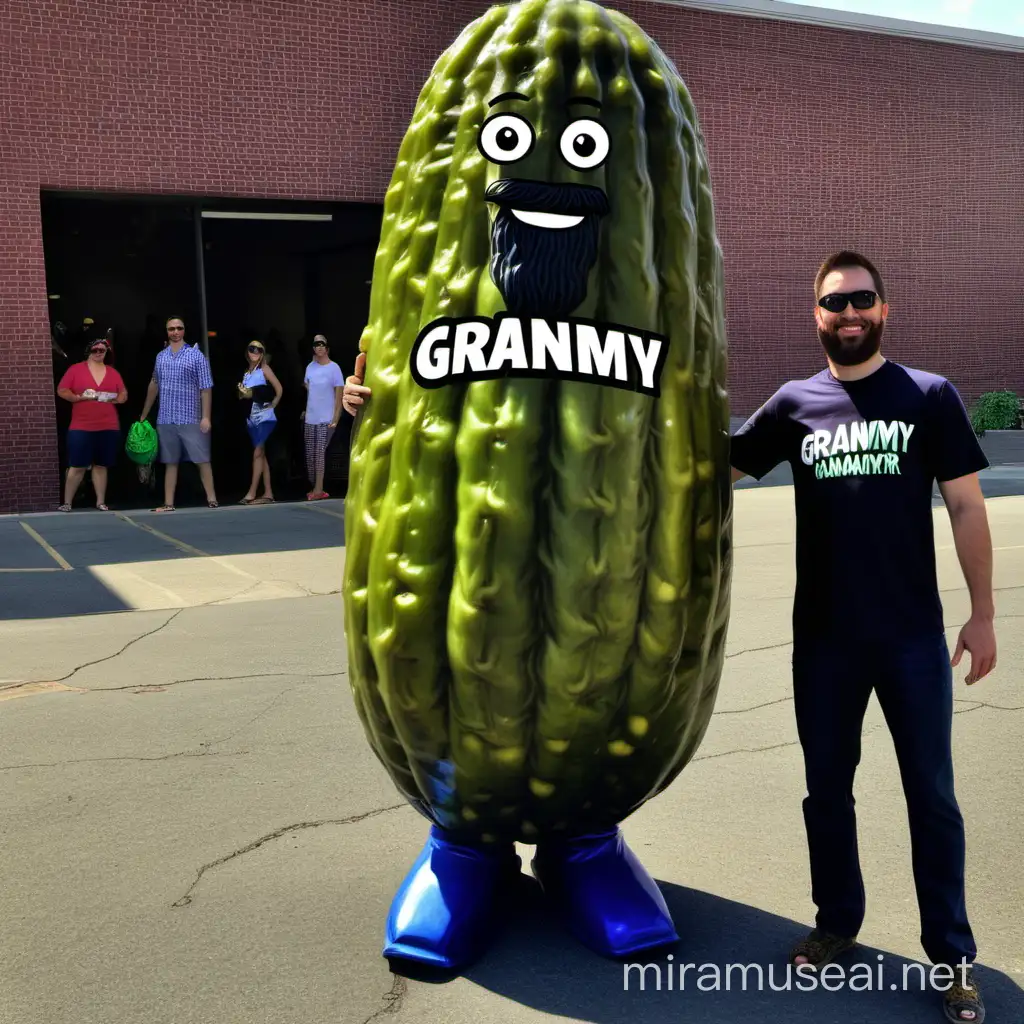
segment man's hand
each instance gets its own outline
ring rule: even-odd
[[[203,417],[200,421],[200,429],[202,433],[209,433],[211,429],[211,422],[209,418]]]
[[[343,392],[342,404],[345,411],[354,416],[358,406],[362,405],[364,401],[363,395],[369,397],[372,390],[362,385],[365,375],[365,353],[360,353],[357,357],[353,375],[347,378]]]
[[[967,685],[972,685],[990,673],[996,665],[996,642],[993,619],[986,616],[981,616],[974,614],[961,629],[951,663],[953,667],[958,666],[965,649],[971,654],[971,667],[966,679]]]

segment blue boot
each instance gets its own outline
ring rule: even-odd
[[[608,831],[540,844],[531,865],[534,875],[547,896],[556,902],[565,915],[568,928],[581,943],[600,955],[616,959],[677,942],[678,937],[661,891],[626,843],[619,828]]]
[[[388,917],[383,955],[446,970],[458,970],[477,958],[493,939],[502,897],[509,895],[519,876],[521,864],[512,844],[485,846],[455,841],[447,831],[433,825],[425,846],[394,897]]]

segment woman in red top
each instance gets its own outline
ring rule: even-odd
[[[64,503],[60,507],[61,511],[71,511],[73,500],[88,468],[92,467],[92,481],[99,510],[108,511],[105,501],[108,467],[115,464],[121,441],[119,418],[115,406],[127,402],[127,394],[123,380],[117,370],[107,364],[110,346],[106,338],[100,337],[89,342],[86,360],[70,366],[58,385],[57,396],[73,404],[72,415],[67,437],[68,470],[65,487]]]

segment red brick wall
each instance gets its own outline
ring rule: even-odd
[[[887,278],[892,309],[886,353],[951,377],[966,397],[1005,386],[1024,394],[1024,300],[1017,267],[1024,230],[1024,56],[698,11],[637,0],[617,5],[642,25],[673,58],[694,94],[710,149],[721,240],[725,250],[734,413],[747,414],[786,378],[815,372],[822,364],[810,314],[811,286],[818,262],[829,250],[850,245],[875,257]],[[6,0],[0,26],[10,48],[1,61],[0,121],[0,351],[6,371],[0,379],[0,512],[51,508],[58,498],[54,412],[38,197],[40,187],[110,191],[380,201],[416,95],[435,58],[488,2],[381,0],[225,0],[186,5],[106,0]]]

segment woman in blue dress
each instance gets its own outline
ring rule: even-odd
[[[246,426],[253,445],[253,468],[251,484],[247,494],[241,499],[240,504],[266,504],[274,501],[269,462],[266,457],[265,450],[266,441],[277,425],[275,410],[284,391],[278,379],[268,365],[269,360],[262,342],[254,340],[247,346],[247,370],[238,386],[239,399],[251,402]],[[261,478],[264,486],[264,495],[257,499],[256,494]]]

